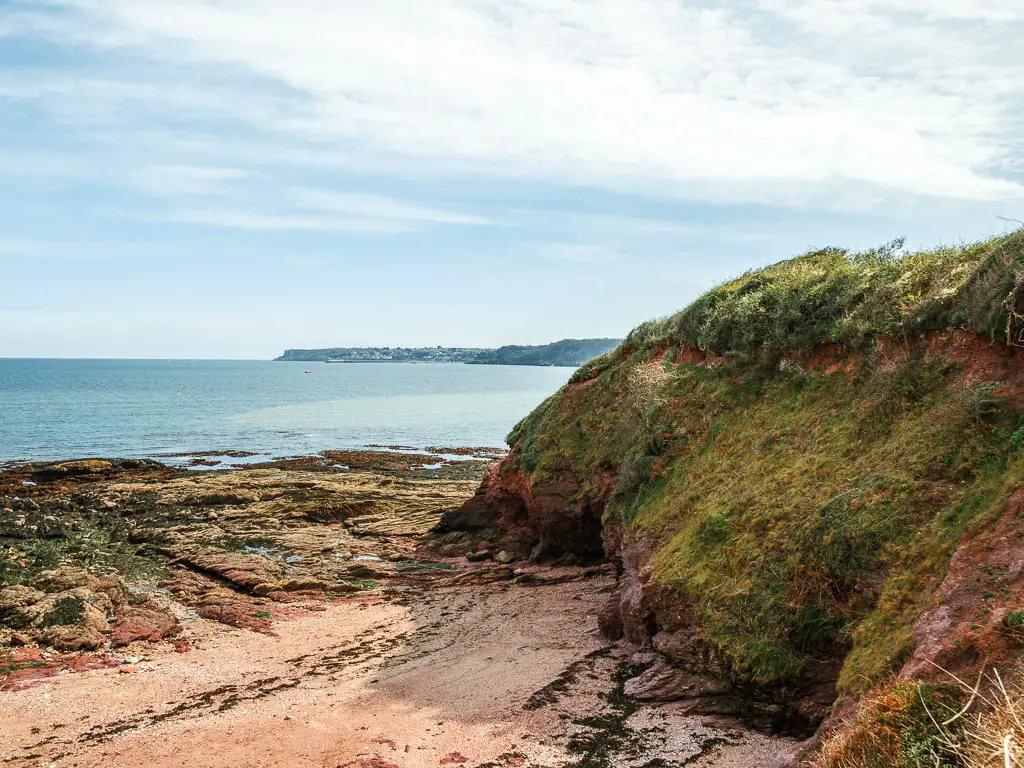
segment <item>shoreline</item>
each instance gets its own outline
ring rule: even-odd
[[[329,467],[325,456],[315,462],[198,472],[139,459],[28,463],[0,472],[0,577],[0,703],[11,726],[0,733],[0,761],[13,766],[150,766],[367,768],[588,766],[638,768],[655,760],[665,767],[758,765],[792,740],[756,734],[733,721],[688,715],[664,706],[632,704],[622,693],[625,680],[650,662],[635,649],[601,639],[596,616],[616,582],[613,566],[602,563],[540,565],[482,547],[465,557],[471,536],[433,533],[442,514],[474,496],[479,479],[431,477],[390,464],[373,470]],[[409,455],[385,450],[363,457],[372,463]]]
[[[170,467],[203,471],[247,469],[265,467],[300,466],[323,471],[358,469],[373,471],[396,471],[436,470],[461,464],[465,468],[502,459],[509,452],[507,447],[485,446],[414,446],[370,444],[359,447],[338,449],[326,449],[317,453],[281,456],[245,450],[222,450],[210,449],[146,453],[123,456],[86,456],[69,459],[36,459],[28,458],[0,459],[0,473],[28,466],[65,464],[84,461],[151,461]],[[354,466],[346,465],[342,460],[353,462]]]

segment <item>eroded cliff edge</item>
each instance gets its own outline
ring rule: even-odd
[[[1024,370],[1024,232],[969,246],[906,254],[896,244],[866,253],[822,250],[749,274],[708,292],[680,314],[636,328],[620,348],[582,367],[566,386],[514,428],[510,456],[489,474],[472,500],[445,517],[438,531],[472,531],[480,542],[477,553],[545,560],[609,557],[620,568],[619,586],[600,618],[604,633],[635,645],[652,664],[625,689],[638,699],[675,701],[692,712],[739,714],[765,727],[818,735],[804,749],[824,764],[840,764],[870,742],[882,765],[912,764],[916,750],[931,750],[930,713],[959,709],[961,694],[950,675],[972,681],[986,668],[1011,679],[1024,648]]]

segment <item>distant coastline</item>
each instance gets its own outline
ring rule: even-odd
[[[373,347],[342,347],[315,349],[288,349],[274,361],[342,363],[416,362],[427,363],[459,363],[481,365],[515,365],[577,367],[618,346],[622,339],[606,338],[566,339],[544,345],[510,345],[497,348],[427,347],[409,348]]]

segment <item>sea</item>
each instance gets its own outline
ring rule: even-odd
[[[254,462],[275,458],[315,454],[324,450],[396,444],[413,450],[428,447],[503,446],[510,428],[568,380],[572,368],[421,363],[366,363],[338,364],[291,362],[194,360],[104,360],[0,359],[0,462],[94,457],[167,458],[168,454],[251,452],[254,456],[235,461]]]

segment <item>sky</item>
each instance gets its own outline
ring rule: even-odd
[[[565,337],[621,336],[644,319],[673,313],[718,281],[819,246],[870,248],[903,236],[911,248],[972,241],[1012,229],[1024,216],[1024,2],[1010,0],[431,0],[0,0],[0,357],[271,357],[287,347],[539,344]]]

